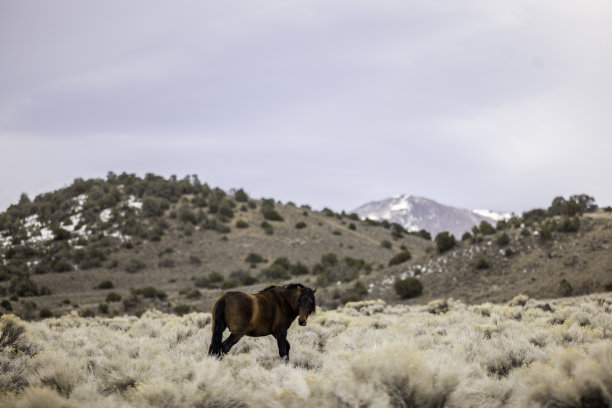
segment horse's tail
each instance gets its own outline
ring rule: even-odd
[[[208,354],[211,355],[215,355],[221,358],[222,352],[222,336],[225,329],[226,325],[224,317],[225,305],[225,298],[221,297],[216,303],[214,307],[213,314],[213,330],[211,342]]]

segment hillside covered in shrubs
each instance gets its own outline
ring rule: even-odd
[[[210,310],[213,300],[224,291],[234,288],[252,293],[268,285],[296,281],[318,288],[318,304],[329,310],[351,301],[380,298],[392,302],[421,302],[452,297],[470,302],[505,301],[520,292],[537,298],[594,293],[612,289],[611,274],[612,213],[607,209],[598,209],[593,198],[586,194],[555,198],[547,209],[535,209],[492,225],[484,221],[459,238],[444,231],[433,237],[425,230],[409,232],[394,222],[362,220],[355,214],[336,213],[328,208],[315,212],[309,206],[278,202],[271,198],[254,198],[242,189],[226,191],[201,182],[197,176],[177,177],[109,173],[105,179],[76,179],[70,186],[29,199],[26,195],[0,215],[0,312],[33,319],[64,315],[76,310],[81,316],[140,314],[151,308],[179,314]]]
[[[547,209],[535,209],[499,222],[494,226],[484,221],[458,239],[447,232],[441,232],[434,237],[435,248],[430,248],[430,252],[435,252],[429,258],[389,269],[386,275],[371,283],[374,296],[385,298],[394,292],[395,282],[417,277],[424,288],[419,302],[440,298],[452,297],[475,303],[486,301],[506,302],[518,293],[524,293],[534,297],[549,298],[595,293],[612,290],[612,208],[597,209],[593,198],[587,195],[575,195],[567,199],[556,197]]]
[[[349,299],[358,301],[367,294],[362,282],[363,278],[392,264],[424,256],[430,242],[426,232],[411,233],[394,224],[361,221],[355,214],[336,213],[328,209],[313,211],[308,205],[282,204],[270,198],[254,199],[241,188],[227,192],[201,182],[197,176],[163,178],[151,173],[142,178],[135,175],[109,173],[106,179],[77,179],[68,187],[30,199],[26,195],[0,215],[0,295],[3,312],[14,312],[27,319],[64,314],[76,309],[83,315],[129,313],[139,314],[151,307],[183,313],[192,310],[206,310],[220,291],[235,288],[251,291],[266,285],[296,279],[321,287],[321,303],[334,307]]]

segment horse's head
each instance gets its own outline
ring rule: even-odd
[[[315,297],[316,287],[314,290],[306,287],[299,288],[300,292],[301,291],[297,301],[298,321],[299,325],[305,326],[308,318],[310,314],[314,313],[316,306],[315,301]]]

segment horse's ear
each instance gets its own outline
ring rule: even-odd
[[[316,293],[317,289],[318,288],[314,288],[313,293],[313,294]]]

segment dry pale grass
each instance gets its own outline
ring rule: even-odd
[[[612,294],[543,302],[518,296],[506,305],[485,304],[473,307],[451,300],[423,306],[389,306],[380,301],[352,303],[341,309],[319,313],[311,319],[307,327],[292,327],[288,339],[291,343],[291,363],[285,364],[278,356],[273,338],[244,338],[221,362],[206,355],[211,335],[210,314],[194,313],[181,317],[150,311],[141,317],[103,318],[82,318],[74,315],[32,323],[23,322],[13,316],[2,316],[0,343],[0,407],[319,407],[541,407],[603,407],[612,405]]]

